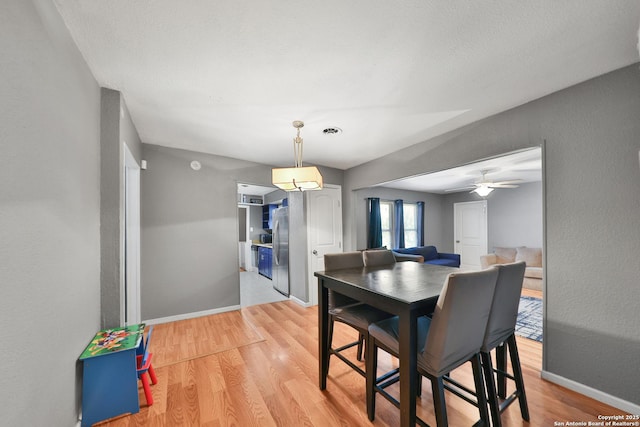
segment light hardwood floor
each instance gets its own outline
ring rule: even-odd
[[[152,387],[155,403],[148,408],[140,387],[141,412],[100,424],[104,426],[206,426],[396,426],[399,422],[399,411],[381,397],[377,398],[376,419],[371,424],[366,417],[364,380],[339,360],[332,358],[327,389],[321,392],[318,387],[318,372],[317,307],[305,308],[290,301],[244,307],[240,312],[243,319],[252,325],[264,340],[155,369],[160,382]],[[541,345],[535,341],[518,339],[531,417],[531,423],[522,422],[517,404],[511,405],[502,418],[505,426],[553,426],[555,421],[597,421],[598,414],[611,415],[621,411],[540,379]],[[455,396],[446,394],[450,426],[472,425],[478,415],[475,409]],[[418,401],[418,414],[429,423],[434,424],[429,381],[423,378],[423,396]],[[335,334],[336,343],[349,342],[354,336],[353,330],[337,323]],[[209,328],[216,324],[215,315],[193,320],[189,324]],[[381,372],[395,365],[396,361],[381,352],[379,363]],[[171,326],[172,341],[186,340],[190,333]],[[454,372],[457,379],[470,384],[472,375],[465,367]],[[219,328],[216,332],[222,335],[234,333],[232,329]]]

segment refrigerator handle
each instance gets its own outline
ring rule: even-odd
[[[275,237],[275,239],[273,239],[273,260],[277,266],[278,264],[279,266],[279,252],[280,246],[279,237],[280,239],[279,232],[279,220],[275,220],[274,230],[273,230]]]

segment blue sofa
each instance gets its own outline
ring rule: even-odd
[[[460,255],[451,253],[439,253],[435,246],[422,246],[418,247],[393,249],[394,255],[396,255],[397,259],[402,259],[406,260],[406,255],[422,256],[425,264],[426,263],[445,266],[456,267],[460,267]]]

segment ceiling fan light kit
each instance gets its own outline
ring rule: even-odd
[[[470,192],[474,192],[478,194],[479,196],[484,197],[488,196],[493,190],[494,189],[488,186],[480,186]]]
[[[323,187],[323,178],[316,166],[311,166],[304,167],[302,163],[303,140],[300,136],[300,129],[304,126],[304,122],[300,121],[294,121],[293,125],[297,130],[297,136],[293,139],[294,149],[294,158],[295,162],[294,167],[288,168],[272,168],[272,184],[285,191],[304,191],[321,190]]]
[[[465,187],[447,190],[444,192],[456,192],[465,190],[472,189],[471,193],[475,193],[474,192],[482,197],[488,196],[494,189],[499,188],[518,188],[518,185],[515,184],[523,181],[520,179],[504,181],[494,182],[486,179],[486,174],[490,172],[484,169],[482,172],[481,170],[482,178],[480,181]]]

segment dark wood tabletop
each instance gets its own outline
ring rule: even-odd
[[[318,277],[319,355],[319,388],[325,390],[328,371],[328,294],[328,288],[393,314],[399,316],[400,385],[401,426],[414,426],[416,421],[415,403],[417,388],[417,356],[416,321],[417,317],[432,312],[448,274],[461,271],[457,268],[440,266],[409,261],[396,263],[390,266],[380,267],[365,267],[314,273]]]

